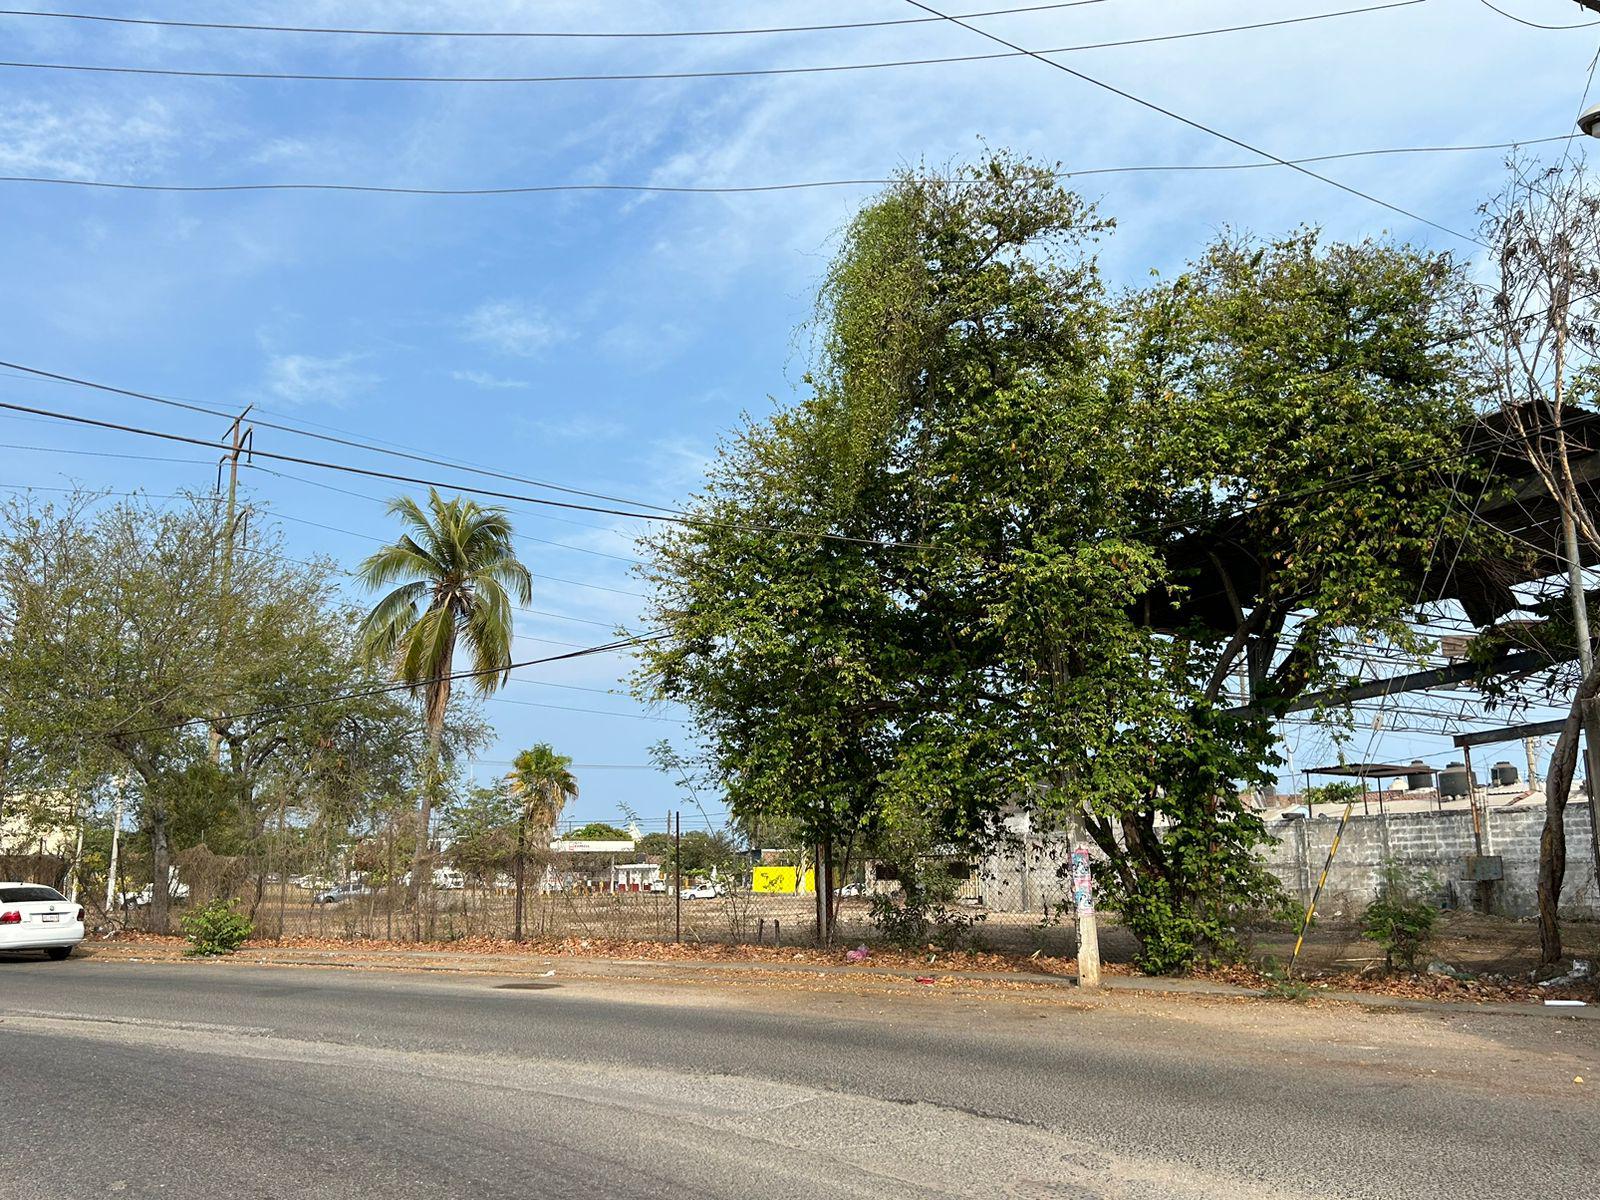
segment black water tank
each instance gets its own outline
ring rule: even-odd
[[[1413,760],[1410,771],[1406,775],[1406,785],[1408,790],[1422,790],[1432,788],[1434,784],[1434,774],[1427,764],[1419,760]]]
[[[1438,789],[1441,796],[1465,796],[1469,794],[1469,776],[1463,762],[1453,762],[1438,773]]]
[[[1515,785],[1519,779],[1519,773],[1517,767],[1506,761],[1494,763],[1490,773],[1491,783],[1496,786],[1506,786]]]

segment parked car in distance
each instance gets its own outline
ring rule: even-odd
[[[124,908],[141,908],[150,906],[153,901],[153,884],[147,884],[137,893],[122,893],[121,902]],[[175,881],[169,884],[168,896],[169,902],[174,903],[188,901],[190,894],[189,886],[180,882]]]
[[[14,882],[0,882],[0,951],[41,949],[52,960],[64,960],[85,937],[83,908],[67,899],[54,889],[43,885]]]
[[[859,897],[865,894],[863,885],[856,883],[851,883],[836,889],[836,894],[842,898],[850,898]]]
[[[724,884],[708,882],[702,882],[684,890],[680,893],[683,899],[711,899],[724,896],[728,893]]]
[[[647,890],[652,893],[665,893],[670,889],[666,879],[658,878],[649,883]]]
[[[312,905],[327,905],[338,904],[353,898],[372,894],[371,890],[365,883],[358,881],[347,881],[347,882],[316,892],[312,898]]]

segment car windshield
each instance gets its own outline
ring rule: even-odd
[[[50,887],[39,885],[0,887],[0,904],[45,901],[64,901],[65,897]]]

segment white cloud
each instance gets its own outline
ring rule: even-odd
[[[92,178],[124,175],[169,161],[179,148],[179,124],[170,108],[160,100],[149,99],[122,108],[96,103],[67,108],[39,101],[19,101],[0,105],[0,174],[57,175]]]
[[[543,439],[576,441],[601,440],[619,437],[627,431],[627,426],[614,418],[582,414],[575,414],[555,419],[541,419],[528,422],[530,432]]]
[[[364,356],[349,354],[333,357],[320,357],[302,354],[277,354],[268,363],[267,389],[281,399],[296,404],[320,402],[337,406],[376,385],[380,380],[380,376],[355,366]]]
[[[520,301],[501,300],[482,303],[464,319],[464,335],[468,340],[484,344],[504,354],[523,357],[532,357],[549,347],[567,339],[568,333],[553,323],[542,310]]]
[[[460,382],[467,383],[486,390],[504,390],[525,389],[531,386],[527,381],[507,378],[501,378],[479,370],[460,370],[452,372],[452,378]]]

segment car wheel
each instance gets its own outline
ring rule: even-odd
[[[48,947],[45,952],[52,961],[61,961],[67,959],[71,953],[73,947],[65,946],[58,947]]]

